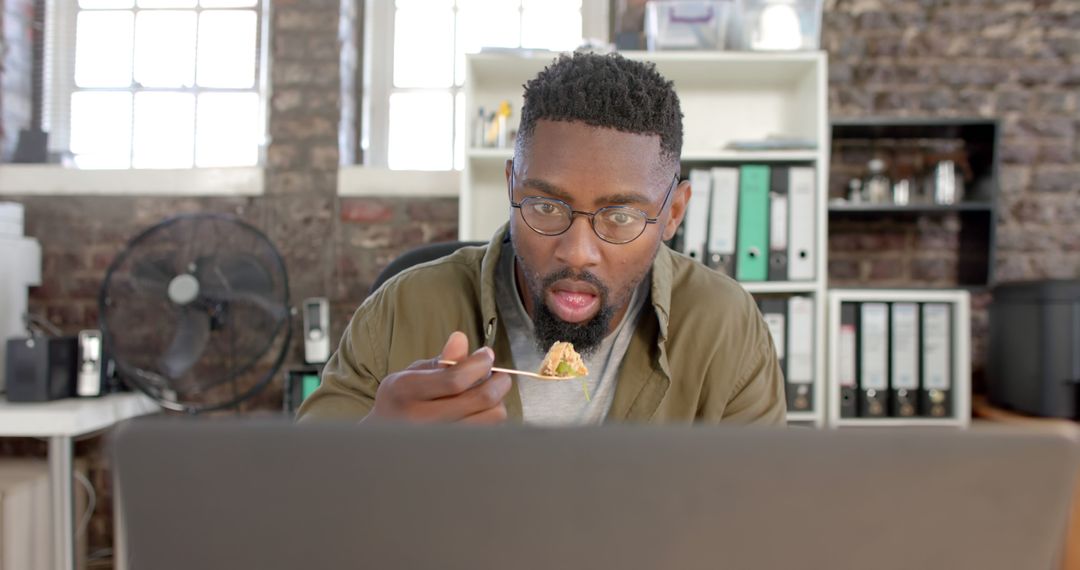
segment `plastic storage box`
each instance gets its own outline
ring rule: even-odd
[[[734,4],[729,0],[700,1],[696,0],[668,0],[666,1],[651,1],[646,4],[645,27],[648,50],[719,50],[724,49],[729,18]]]
[[[822,14],[822,0],[741,0],[738,12],[735,16],[738,28],[741,32],[737,45],[740,49],[760,51],[780,51],[813,50],[819,49]]]

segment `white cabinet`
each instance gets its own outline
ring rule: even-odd
[[[778,281],[746,282],[745,288],[756,295],[806,295],[814,299],[814,409],[789,413],[789,420],[823,426],[825,419],[824,401],[827,242],[826,189],[829,160],[829,124],[827,116],[827,60],[825,52],[767,53],[727,52],[621,52],[624,57],[654,62],[660,74],[674,83],[684,116],[683,177],[688,177],[690,168],[748,164],[813,166],[815,170],[816,202],[812,214],[816,221],[816,268],[814,280],[794,282]],[[470,135],[461,185],[459,239],[487,241],[510,215],[504,166],[513,153],[511,148],[478,148]],[[474,134],[477,110],[482,106],[488,113],[505,100],[511,102],[513,114],[509,123],[516,128],[519,121],[524,84],[551,63],[558,54],[546,52],[524,52],[520,54],[485,53],[468,56],[465,88],[467,133]],[[735,141],[760,141],[771,137],[806,140],[814,143],[811,150],[738,151],[728,145]]]

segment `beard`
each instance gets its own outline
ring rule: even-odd
[[[568,342],[574,345],[575,350],[584,356],[593,355],[607,334],[618,307],[611,302],[610,289],[596,276],[586,271],[578,273],[565,268],[542,278],[526,269],[523,273],[529,281],[528,285],[535,313],[532,317],[536,344],[539,352],[547,352],[556,341]],[[556,282],[564,279],[571,279],[590,283],[597,289],[600,302],[600,309],[594,317],[584,323],[570,323],[562,320],[548,308],[543,293]]]

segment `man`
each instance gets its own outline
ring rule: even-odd
[[[648,64],[613,55],[578,54],[562,57],[528,83],[514,157],[506,166],[511,218],[486,247],[465,248],[441,260],[411,268],[387,282],[358,308],[337,350],[325,368],[322,384],[299,409],[300,421],[315,419],[500,422],[507,419],[536,424],[579,424],[605,421],[785,423],[783,380],[771,338],[751,296],[732,280],[668,249],[662,242],[671,238],[682,220],[691,189],[679,179],[683,116],[673,87]],[[586,378],[555,382],[492,373],[492,366],[534,371],[554,341],[569,341],[583,354],[589,373]]]

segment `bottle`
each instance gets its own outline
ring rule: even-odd
[[[485,130],[486,124],[484,108],[481,106],[478,111],[473,128],[472,145],[477,148],[485,146]]]
[[[500,148],[505,148],[508,146],[509,134],[509,128],[508,121],[511,114],[511,106],[509,101],[504,100],[500,104],[497,116],[497,146]]]
[[[868,174],[863,186],[863,190],[866,201],[872,204],[880,204],[889,202],[891,194],[891,185],[888,177],[884,174],[885,168],[884,161],[876,158],[869,161],[867,166]]]

